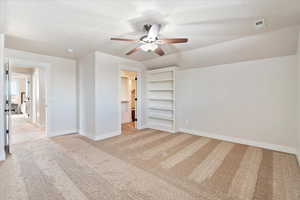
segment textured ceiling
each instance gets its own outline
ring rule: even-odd
[[[142,34],[142,25],[148,23],[159,23],[163,25],[160,37],[189,37],[189,42],[185,44],[167,45],[161,47],[169,54],[178,55],[192,50],[203,51],[208,50],[218,44],[231,44],[226,41],[235,41],[242,38],[263,37],[269,33],[300,24],[300,0],[294,0],[187,0],[183,1],[171,0],[110,0],[5,0],[1,0],[1,12],[0,27],[6,34],[6,47],[49,55],[72,58],[77,58],[92,51],[99,51],[140,61],[150,60],[159,57],[153,53],[139,52],[127,57],[125,53],[135,47],[136,44],[108,40],[112,36],[116,37],[139,38]],[[257,31],[254,25],[254,21],[265,18],[266,27]],[[294,46],[285,46],[286,54],[292,50]],[[72,48],[74,52],[68,53],[67,48]],[[259,56],[254,50],[253,59]],[[290,38],[295,36],[292,34],[286,33]],[[233,42],[232,45],[239,45]],[[291,39],[296,41],[296,37]],[[225,54],[223,56],[233,56]]]

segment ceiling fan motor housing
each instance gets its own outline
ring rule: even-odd
[[[149,24],[145,24],[144,26],[145,32],[146,30],[147,35],[143,36],[140,40],[146,43],[153,43],[157,41],[158,40],[158,36],[160,28],[160,25],[158,24],[153,24],[155,25]]]
[[[151,28],[152,25],[150,24],[145,24],[144,27],[145,32],[148,33]]]

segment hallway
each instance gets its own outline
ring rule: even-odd
[[[12,146],[14,144],[22,143],[39,139],[45,137],[45,130],[37,126],[32,123],[23,115],[12,115],[11,118],[11,133],[10,137]]]
[[[136,126],[135,122],[129,122],[127,123],[123,123],[122,126],[122,134],[125,135],[134,134],[138,132],[139,130],[134,127]]]

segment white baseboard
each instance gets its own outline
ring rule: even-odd
[[[162,126],[156,125],[145,125],[144,128],[148,128],[158,130],[167,132],[172,133],[176,133],[176,131],[166,128]]]
[[[78,133],[78,130],[76,129],[69,129],[71,130],[66,130],[53,132],[49,132],[47,133],[47,137],[52,137],[65,135],[69,134]]]
[[[121,130],[117,130],[119,131],[103,134],[101,134],[94,136],[95,137],[91,139],[95,140],[96,140],[96,141],[105,139],[116,136],[121,135]]]
[[[91,136],[91,134],[87,134],[87,133],[81,130],[79,130],[79,134],[83,136],[88,137],[88,138],[96,141],[105,139],[116,136],[121,135],[121,130],[114,132],[104,134],[100,134],[96,136]]]
[[[146,125],[142,125],[136,129],[140,129],[139,130],[148,128],[148,126]]]
[[[278,151],[287,153],[296,154],[296,149],[294,148],[274,144],[259,142],[251,140],[244,139],[233,137],[223,136],[225,135],[214,134],[206,132],[192,130],[186,129],[182,129],[182,128],[178,131],[200,136],[202,136],[217,139],[235,143],[243,144],[267,149]],[[299,160],[299,155],[298,158]]]
[[[88,134],[82,130],[80,130],[79,128],[78,133],[83,136],[87,136]]]

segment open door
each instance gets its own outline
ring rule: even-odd
[[[5,137],[5,150],[6,154],[9,154],[10,152],[10,124],[11,126],[10,120],[11,106],[10,87],[10,65],[8,60],[6,60],[4,66],[4,88],[5,88],[4,95],[5,102],[4,119]]]
[[[135,108],[132,111],[132,121],[135,122],[135,128],[137,127],[136,122],[138,121],[137,116],[137,87],[138,89],[137,82],[137,77],[136,75],[133,82],[132,80],[132,84],[135,86],[133,86],[134,88],[131,92],[132,101],[133,103],[132,107]]]
[[[120,101],[121,129],[123,134],[128,134],[132,133],[137,132],[138,128],[139,128],[138,123],[138,116],[139,118],[138,112],[140,112],[139,108],[138,95],[139,88],[137,82],[138,82],[138,78],[137,77],[139,72],[134,71],[124,70],[120,69]]]

